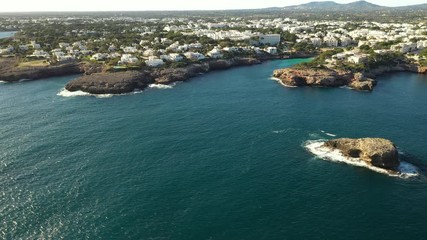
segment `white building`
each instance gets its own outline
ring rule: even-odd
[[[19,45],[19,49],[22,51],[27,51],[29,49],[28,45]]]
[[[119,60],[119,64],[134,64],[138,62],[138,58],[130,54],[123,54],[120,61]]]
[[[334,37],[328,37],[328,36],[324,38],[324,43],[329,47],[338,47],[338,43],[339,43],[337,39]]]
[[[59,43],[59,45],[60,48],[65,48],[70,46],[70,44],[68,43],[63,42]]]
[[[239,48],[234,46],[230,47],[225,47],[224,46],[223,51],[232,52],[238,52],[239,50]]]
[[[136,47],[131,47],[127,46],[129,47],[124,47],[123,50],[125,53],[136,53],[138,51]]]
[[[116,51],[116,47],[114,45],[110,45],[108,48],[108,52],[109,51],[111,52]]]
[[[215,48],[208,52],[207,55],[211,57],[212,58],[222,58],[223,56],[222,52],[221,51],[221,50],[216,47]]]
[[[160,59],[167,61],[178,62],[183,60],[183,56],[179,55],[181,54],[176,53],[172,53],[168,55],[162,55],[161,54]]]
[[[278,51],[276,47],[266,47],[268,48],[264,49],[264,51],[272,55],[277,55],[278,53]]]
[[[45,58],[49,58],[50,54],[49,56],[49,53],[48,53],[43,50],[35,50],[32,55],[32,56],[37,57]]]
[[[30,44],[31,45],[33,49],[40,49],[41,47],[42,46],[34,41],[31,41]]]
[[[109,56],[109,55],[105,53],[97,53],[93,55],[92,54],[91,60],[100,61],[104,60],[110,57]]]
[[[423,40],[425,41],[418,41],[417,44],[417,49],[421,50],[427,48],[427,40]]]
[[[63,56],[58,56],[57,59],[60,63],[61,62],[73,61],[77,58],[75,56],[69,55],[65,55]]]
[[[402,53],[406,53],[411,52],[417,50],[417,43],[401,43],[391,46],[391,50],[396,51],[398,51]]]
[[[184,52],[184,56],[188,59],[193,60],[202,60],[206,58],[203,54],[196,52],[187,52],[185,54]]]
[[[274,46],[279,44],[281,40],[280,34],[268,34],[264,35],[259,35],[259,43],[261,44]]]
[[[154,56],[156,53],[156,51],[152,49],[148,49],[143,52],[143,56],[146,57]]]
[[[323,42],[321,38],[317,37],[315,38],[311,38],[310,40],[313,45],[317,47],[321,46]]]
[[[348,37],[344,36],[340,38],[341,44],[342,47],[346,47],[352,44],[352,39]]]
[[[157,58],[152,56],[153,57],[149,57],[149,59],[145,61],[146,65],[152,67],[158,67],[164,65],[164,64],[163,60]]]
[[[348,57],[348,62],[355,63],[355,64],[359,64],[365,62],[368,58],[368,56],[364,54],[360,55],[356,55]]]

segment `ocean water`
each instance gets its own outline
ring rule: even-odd
[[[155,86],[137,94],[98,98],[91,96],[64,96],[60,94],[65,83],[78,76],[73,76],[10,84],[0,84],[0,239],[287,239],[427,239],[427,181],[425,172],[427,161],[427,76],[407,73],[398,73],[381,77],[374,92],[368,93],[336,88],[285,88],[269,78],[274,69],[289,66],[302,60],[270,61],[260,65],[209,73],[171,87]],[[402,159],[415,165],[420,172],[419,176],[405,179],[392,177],[363,168],[319,159],[304,148],[307,141],[336,137],[382,137],[390,139],[399,147]]]

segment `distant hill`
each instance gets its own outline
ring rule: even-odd
[[[301,11],[320,11],[324,12],[339,11],[345,11],[360,12],[386,10],[427,10],[427,4],[415,5],[416,6],[394,7],[387,7],[378,5],[362,0],[346,4],[342,4],[331,1],[317,1],[304,4],[285,7],[284,10]]]
[[[427,2],[426,4],[422,4],[409,6],[398,7],[395,9],[404,10],[410,10],[408,11],[421,10],[426,11],[427,9]]]

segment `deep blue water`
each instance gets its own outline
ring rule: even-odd
[[[345,89],[309,88],[285,88],[268,78],[274,69],[289,66],[301,60],[269,61],[257,66],[239,68],[203,75],[169,89],[149,89],[140,94],[107,98],[83,97],[66,98],[56,95],[73,76],[12,84],[0,84],[0,239],[255,239],[427,239],[427,179],[423,176],[406,180],[376,173],[366,169],[317,159],[303,148],[304,141],[329,137],[320,131],[336,134],[340,137],[383,137],[391,139],[405,153],[405,157],[421,166],[427,163],[427,76],[399,73],[378,78],[379,84],[372,94]]]
[[[0,40],[2,38],[6,38],[14,36],[16,32],[0,32]]]

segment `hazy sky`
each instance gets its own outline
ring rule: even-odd
[[[150,10],[202,10],[225,9],[245,9],[252,8],[275,7],[280,7],[310,2],[312,0],[113,0],[27,0],[11,0],[4,4],[0,8],[0,12],[57,11],[127,11]],[[371,0],[370,2],[381,5],[388,6],[398,6],[427,3],[427,0]],[[354,2],[351,0],[336,0],[336,2],[343,3]]]

